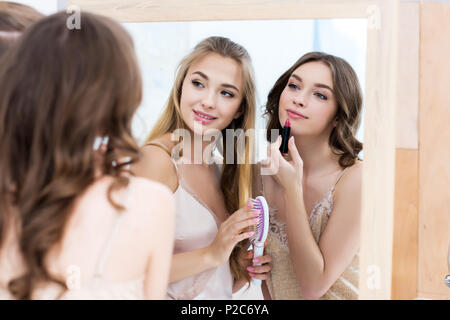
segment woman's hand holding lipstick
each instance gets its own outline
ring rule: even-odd
[[[282,142],[281,136],[279,136],[277,140],[269,146],[268,155],[270,164],[278,164],[278,166],[274,172],[274,177],[277,182],[286,190],[293,188],[298,187],[302,190],[303,169],[303,161],[300,156],[296,147],[293,135],[289,140],[288,145],[288,159],[284,158],[279,149]]]

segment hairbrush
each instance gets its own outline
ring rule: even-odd
[[[267,238],[269,226],[269,211],[267,203],[263,196],[259,196],[255,199],[250,198],[249,200],[253,205],[251,211],[259,211],[260,213],[258,217],[259,219],[258,223],[255,226],[255,233],[249,239],[253,246],[254,252],[254,259],[263,255],[264,249],[264,244]],[[261,286],[261,280],[257,279],[252,279],[252,284],[256,286]],[[256,264],[258,266],[262,264]]]

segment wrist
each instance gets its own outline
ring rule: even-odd
[[[220,260],[215,253],[218,250],[215,250],[211,245],[209,246],[204,248],[202,256],[203,256],[203,258],[204,264],[208,266],[208,269],[211,268],[220,266],[221,264]]]
[[[294,181],[288,183],[283,186],[284,187],[285,195],[290,197],[291,196],[296,196],[303,195],[303,190],[302,183],[294,180]]]
[[[284,190],[284,197],[285,203],[292,203],[300,200],[301,201],[303,202],[303,191],[302,187],[297,184],[293,184]]]

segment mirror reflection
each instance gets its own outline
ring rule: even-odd
[[[315,19],[317,20],[227,21],[163,22],[135,23],[122,23],[133,37],[143,77],[143,101],[135,116],[133,124],[133,134],[142,145],[166,104],[180,60],[200,41],[210,36],[224,36],[244,46],[250,54],[253,63],[257,93],[257,108],[255,126],[257,130],[266,128],[266,120],[263,116],[268,92],[283,71],[287,70],[299,57],[308,52],[319,51],[338,56],[346,60],[356,72],[363,92],[365,91],[366,38],[367,19]],[[256,137],[257,160],[263,159],[266,154],[266,144],[263,134]],[[356,137],[359,141],[363,142],[364,125],[362,121]],[[359,155],[363,159],[363,150]],[[362,117],[364,120],[364,106]]]

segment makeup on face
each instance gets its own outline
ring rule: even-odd
[[[293,119],[294,120],[304,120],[309,118],[298,111],[293,109],[287,109],[286,111],[289,118]]]
[[[289,119],[286,119],[286,121],[282,130],[281,137],[282,135],[282,142],[280,148],[280,152],[283,154],[287,154],[288,152],[288,141],[290,136],[290,132],[291,126],[290,128],[290,123]]]
[[[242,81],[242,72],[240,64],[234,60],[214,53],[211,53],[195,60],[189,68],[182,85],[182,93],[180,101],[181,116],[191,130],[199,134],[203,134],[204,130],[215,129],[221,130],[230,124],[240,105],[241,101]]]
[[[201,123],[202,125],[206,125],[209,124],[218,118],[203,112],[198,111],[194,109],[193,111],[194,115],[194,120]]]
[[[334,93],[333,80],[333,75],[331,69],[322,62],[314,61],[303,64],[293,71],[288,80],[280,96],[278,114],[281,126],[283,126],[284,121],[288,118],[292,124],[291,135],[299,136],[306,135],[317,135],[327,129],[330,121],[337,111],[338,107]]]

